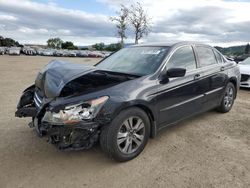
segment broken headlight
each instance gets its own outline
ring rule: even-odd
[[[85,101],[87,102],[80,103],[73,105],[66,106],[64,109],[59,111],[58,113],[47,111],[44,116],[42,121],[46,122],[50,122],[56,124],[68,124],[77,123],[83,120],[87,120],[95,118],[98,113],[109,97],[108,96],[104,96],[93,100]]]

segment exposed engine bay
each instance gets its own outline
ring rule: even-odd
[[[139,76],[137,76],[124,74],[117,74],[117,73],[98,70],[90,73],[86,75],[80,77],[73,80],[64,86],[60,95],[60,97],[65,97],[71,95],[75,95],[84,94],[96,91],[105,89],[106,88],[111,87],[125,81],[127,81],[135,78]]]

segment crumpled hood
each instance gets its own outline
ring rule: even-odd
[[[85,75],[96,70],[96,68],[92,66],[88,66],[84,65],[65,62],[66,61],[53,60],[48,64],[39,72],[35,81],[35,85],[42,90],[43,90],[46,97],[51,98],[59,96],[61,91],[66,84],[71,81],[78,77]]]
[[[92,92],[116,85],[123,82],[133,79],[140,77],[139,76],[127,74],[126,73],[114,72],[106,70],[99,69],[93,66],[89,66],[78,64],[71,63],[57,60],[53,60],[42,69],[38,74],[35,82],[35,86],[39,88],[44,94],[48,98],[54,98],[60,96],[64,96],[84,94]]]

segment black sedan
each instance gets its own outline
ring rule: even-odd
[[[24,91],[17,107],[16,117],[32,117],[32,121],[29,125],[36,128],[37,132],[40,136],[47,135],[49,142],[64,150],[71,150],[88,149],[99,140],[102,150],[117,161],[129,161],[141,153],[150,137],[154,138],[161,129],[197,114],[213,109],[224,113],[230,111],[234,103],[239,86],[240,76],[239,69],[236,63],[228,60],[214,48],[203,44],[187,42],[173,44],[152,44],[138,45],[125,48],[104,59],[94,66],[87,66],[59,61],[52,61],[39,72],[34,84]]]

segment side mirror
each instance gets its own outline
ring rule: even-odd
[[[182,68],[171,68],[169,69],[168,69],[166,73],[168,78],[181,77],[185,76],[186,72],[186,69]]]

